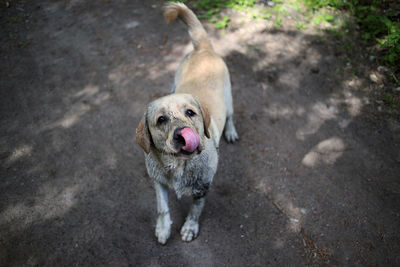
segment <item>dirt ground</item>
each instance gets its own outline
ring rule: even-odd
[[[269,20],[247,21],[236,14],[225,34],[207,25],[215,49],[226,59],[232,78],[236,128],[241,138],[238,143],[228,144],[222,139],[220,150],[220,162],[201,220],[199,237],[191,243],[181,242],[179,231],[189,207],[190,199],[177,200],[171,193],[170,204],[173,222],[171,238],[165,246],[159,245],[154,236],[156,208],[154,191],[146,173],[143,152],[135,141],[135,129],[148,102],[170,92],[176,67],[185,54],[192,49],[185,26],[179,22],[166,25],[162,16],[162,1],[10,1],[10,6],[5,9],[6,1],[1,1],[0,124],[0,266],[350,266],[400,266],[400,125],[374,97],[374,91],[387,85],[366,54],[356,73],[349,71],[351,67],[331,37],[311,29],[300,31],[286,26],[276,29]]]

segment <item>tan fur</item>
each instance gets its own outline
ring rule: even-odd
[[[206,107],[217,126],[219,131],[219,136],[221,135],[224,127],[226,116],[226,111],[224,99],[224,91],[226,86],[225,82],[229,79],[229,74],[223,60],[212,51],[208,50],[195,50],[187,60],[183,62],[177,72],[176,87],[176,93],[187,93],[193,95],[199,101],[201,105]]]
[[[184,23],[188,25],[192,40],[195,49],[181,64],[177,71],[175,89],[175,93],[188,93],[194,95],[201,105],[206,107],[217,125],[219,132],[221,136],[224,126],[226,117],[226,111],[224,99],[224,91],[229,86],[229,72],[224,62],[220,56],[215,53],[211,44],[203,27],[196,17],[193,12],[184,5],[179,3],[168,3],[165,8],[165,15],[167,22],[170,22],[178,17],[180,17]]]
[[[202,106],[199,104],[200,105],[201,113],[202,117],[203,117],[204,133],[207,138],[209,138],[211,137],[209,132],[210,120],[211,120],[208,109],[204,106]]]
[[[230,80],[228,70],[222,58],[215,53],[203,27],[192,11],[183,4],[179,3],[168,3],[165,7],[165,17],[168,23],[179,17],[188,26],[194,49],[181,63],[175,75],[175,93],[155,100],[149,104],[136,132],[137,143],[145,150],[146,167],[149,175],[153,180],[157,198],[157,211],[158,215],[155,234],[160,244],[165,244],[171,233],[171,221],[168,203],[168,188],[174,190],[179,199],[183,195],[192,195],[194,199],[192,206],[181,230],[182,241],[191,241],[199,234],[199,218],[205,202],[205,197],[217,169],[219,141],[223,131],[228,142],[232,142],[239,139],[233,123],[233,111]],[[182,150],[182,144],[178,138],[174,138],[175,133],[184,128],[189,128],[196,132],[200,139],[200,144],[195,151],[188,153]],[[187,113],[189,109],[196,114]]]
[[[182,3],[175,3],[169,2],[164,7],[164,15],[166,19],[167,23],[169,23],[179,17],[189,28],[189,33],[192,39],[193,44],[196,49],[205,49],[212,48],[212,46],[208,39],[207,34],[202,25],[193,12],[189,9]]]
[[[137,142],[142,148],[145,152],[147,155],[150,151],[150,138],[147,126],[146,127],[146,122],[145,115],[144,115],[139,124],[136,130],[136,140]]]

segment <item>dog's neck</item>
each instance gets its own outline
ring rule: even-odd
[[[159,169],[163,170],[164,174],[168,176],[170,176],[173,172],[175,176],[176,175],[176,171],[179,170],[183,170],[187,162],[187,160],[181,159],[175,156],[175,155],[164,153],[159,153],[159,151],[154,151],[152,150],[156,148],[152,148],[150,152],[150,156],[154,159],[161,168]]]

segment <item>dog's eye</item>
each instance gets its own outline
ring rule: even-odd
[[[190,117],[192,117],[196,115],[196,114],[193,110],[189,109],[187,110],[186,111],[186,115]]]
[[[167,117],[163,116],[160,116],[157,120],[157,125],[160,125],[164,123],[168,120]]]

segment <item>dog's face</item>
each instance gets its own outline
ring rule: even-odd
[[[136,131],[136,140],[146,153],[149,153],[152,146],[163,154],[169,154],[182,159],[190,159],[196,154],[201,152],[204,147],[205,139],[210,137],[208,130],[210,119],[207,111],[205,107],[201,107],[199,103],[189,94],[173,94],[158,99],[150,103]]]

